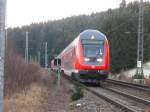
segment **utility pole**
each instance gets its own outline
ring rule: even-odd
[[[3,98],[4,84],[4,67],[5,53],[5,37],[6,27],[5,23],[6,17],[6,0],[0,0],[0,112],[3,112]]]
[[[38,62],[37,56],[34,56],[34,62],[38,63],[36,62]]]
[[[138,44],[137,49],[138,47],[137,52],[137,69],[136,70],[135,79],[144,80],[143,65],[143,0],[140,0],[139,9],[139,18],[138,33]]]
[[[8,42],[6,41],[8,41],[7,32],[7,28],[5,28],[5,48],[7,51],[7,46]]]
[[[29,60],[30,64],[32,60],[32,56],[30,55],[29,55]]]
[[[40,51],[38,51],[38,62],[40,66]]]
[[[47,52],[47,42],[45,42],[45,67],[46,69],[48,65],[48,61]]]
[[[27,64],[28,62],[28,32],[26,32],[26,42],[25,55],[25,60]]]

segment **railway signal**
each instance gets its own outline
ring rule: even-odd
[[[61,63],[61,59],[57,58],[55,59],[54,60],[54,66],[58,67],[57,68],[57,83],[59,89],[60,87],[60,80],[61,68],[60,69]]]

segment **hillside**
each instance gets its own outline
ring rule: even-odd
[[[137,46],[137,42],[138,18],[138,2],[133,2],[135,3],[129,3],[125,8],[111,9],[108,10],[104,12],[96,13],[92,13],[91,15],[87,15],[75,16],[64,19],[54,21],[50,21],[41,23],[36,23],[32,24],[29,26],[24,26],[20,28],[18,28],[8,29],[8,38],[11,38],[16,44],[17,51],[21,54],[24,55],[25,43],[25,32],[28,31],[29,33],[29,55],[30,55],[34,58],[36,57],[38,53],[36,52],[40,51],[41,53],[41,63],[43,66],[44,60],[44,42],[48,41],[48,52],[49,62],[54,56],[58,54],[81,32],[86,29],[97,29],[106,35],[109,41],[110,46],[111,68],[111,72],[119,72],[123,69],[127,69],[132,68],[136,65]],[[144,57],[144,61],[150,60],[150,7],[150,3],[146,2],[144,5]]]

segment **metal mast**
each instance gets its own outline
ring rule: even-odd
[[[48,63],[47,50],[47,42],[45,42],[45,68],[47,68]]]
[[[144,79],[143,66],[143,0],[140,0],[139,9],[139,18],[138,33],[138,44],[137,48],[138,46],[137,53],[137,62],[136,77],[138,79]]]
[[[38,62],[40,66],[40,51],[38,51]]]
[[[26,42],[25,55],[25,60],[28,64],[28,32],[26,32]]]
[[[4,81],[4,66],[5,52],[5,35],[6,27],[5,29],[6,25],[5,27],[6,13],[6,0],[0,0],[0,112],[3,112],[3,95]]]

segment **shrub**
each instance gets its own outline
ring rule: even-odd
[[[35,63],[31,63],[27,64],[24,60],[25,59],[21,57],[23,56],[18,55],[13,48],[8,46],[6,54],[5,63],[5,67],[4,84],[4,96],[9,96],[17,92],[22,91],[26,91],[26,89],[28,89],[31,83],[38,82],[40,79],[40,75],[39,70],[40,72],[40,67],[36,64]]]
[[[82,87],[81,86],[76,84],[75,87],[74,91],[73,92],[72,97],[71,97],[73,101],[77,100],[83,97],[84,96],[84,92]]]

